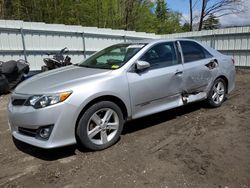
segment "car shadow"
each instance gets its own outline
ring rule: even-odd
[[[198,102],[196,103],[188,104],[188,105],[169,110],[163,112],[148,116],[142,118],[127,122],[124,126],[123,130],[122,135],[124,135],[135,132],[139,130],[145,129],[161,123],[164,122],[177,118],[179,116],[181,116],[197,110],[203,108],[207,108],[206,104],[203,102]],[[50,149],[42,149],[25,143],[17,140],[13,137],[13,141],[16,147],[21,151],[25,153],[40,159],[47,161],[53,161],[71,156],[76,155],[78,150],[79,151],[85,153],[92,152],[94,152],[84,148],[77,144],[60,148]]]
[[[14,138],[12,138],[15,145],[19,150],[34,157],[47,161],[52,161],[57,160],[63,158],[70,157],[68,156],[76,155],[76,151],[77,147],[76,145],[67,146],[60,148],[48,149],[44,149],[33,146],[25,143]]]
[[[198,102],[185,105],[177,108],[171,109],[166,111],[151,115],[141,118],[127,122],[124,126],[122,134],[123,135],[138,131],[161,123],[174,119],[178,117],[192,112],[202,108],[209,108],[207,104],[202,101],[200,102]]]

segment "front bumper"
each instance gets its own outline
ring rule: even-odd
[[[21,106],[14,106],[10,101],[8,105],[8,113],[9,123],[11,130],[12,134],[16,139],[29,144],[35,146],[42,148],[54,148],[69,145],[76,143],[75,134],[75,126],[77,110],[77,107],[66,102],[61,103],[39,109],[35,109],[30,106],[19,105]],[[43,140],[36,137],[24,134],[18,130],[19,127],[23,128],[35,130],[48,125],[53,125],[53,128],[49,138],[47,140]]]

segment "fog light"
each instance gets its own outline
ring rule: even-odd
[[[39,136],[44,139],[48,139],[51,133],[51,127],[44,127],[46,128],[41,128],[39,131]]]

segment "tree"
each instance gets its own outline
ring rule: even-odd
[[[220,26],[219,19],[215,16],[212,14],[211,13],[205,21],[204,19],[203,25],[203,29],[206,30],[218,29]]]
[[[157,19],[160,21],[166,21],[167,17],[167,6],[164,0],[157,0],[156,5],[156,11],[155,11]]]
[[[165,31],[166,29],[167,13],[167,6],[164,0],[157,0],[156,5],[156,10],[155,12],[157,20],[156,25],[156,29],[157,27],[156,33],[157,33],[161,34],[167,32]]]
[[[158,21],[157,23],[157,19],[153,11],[152,10],[155,4],[150,1],[144,1],[140,7],[139,7],[138,11],[138,15],[135,21],[135,29],[136,31],[149,32],[155,33],[156,32],[156,28]]]
[[[10,0],[1,0],[0,6],[1,8],[1,18],[6,19],[4,18],[8,17],[12,18],[13,14],[13,2]]]
[[[125,21],[124,19],[125,23],[125,30],[131,30],[129,29],[133,28],[133,26],[135,18],[137,15],[135,11],[136,5],[136,1],[132,0],[125,0],[125,13],[124,11]]]
[[[237,14],[245,10],[242,4],[242,0],[202,0],[202,5],[200,17],[199,27],[199,31],[201,30],[203,25],[203,21],[210,15],[216,15],[217,18],[227,15],[233,14]]]
[[[156,30],[155,33],[160,34],[165,34],[169,33],[178,32],[182,31],[182,28],[180,24],[181,16],[181,14],[177,12],[172,11],[168,8],[167,3],[163,0],[157,0],[156,3],[156,7],[155,14],[156,18],[155,25]]]
[[[190,27],[191,27],[189,23],[188,24],[187,22],[183,24],[182,29],[183,32],[187,32],[190,31]]]
[[[64,24],[75,24],[85,26],[93,26],[103,28],[107,28],[131,30],[148,32],[161,33],[161,34],[177,32],[181,32],[182,28],[180,25],[180,13],[175,12],[167,8],[166,0],[157,0],[157,2],[150,0],[73,0],[0,0],[0,19],[12,19],[28,21]]]

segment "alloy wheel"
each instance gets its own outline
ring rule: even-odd
[[[87,125],[87,134],[91,142],[98,145],[102,145],[107,143],[113,139],[116,135],[119,128],[119,118],[117,114],[113,109],[109,108],[102,108],[94,113],[90,118]]]
[[[215,84],[214,84],[212,92],[212,99],[215,104],[219,104],[223,102],[225,94],[225,87],[223,82],[220,81],[218,82]]]

